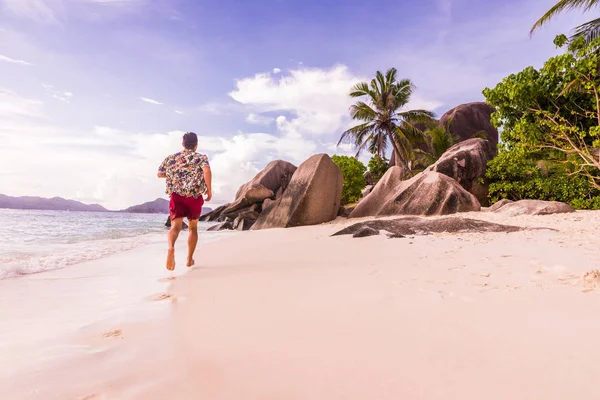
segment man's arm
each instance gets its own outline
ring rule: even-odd
[[[211,200],[212,196],[212,174],[210,166],[206,166],[202,167],[205,182],[207,187],[207,191],[206,200],[208,202]]]

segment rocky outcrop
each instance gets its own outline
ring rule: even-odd
[[[497,207],[491,207],[489,211],[509,216],[526,215],[545,215],[565,213],[571,213],[576,211],[569,204],[554,201],[532,200],[521,200],[519,201],[511,202],[509,201]]]
[[[271,162],[259,173],[250,181],[240,187],[237,192],[235,201],[227,206],[223,211],[223,214],[232,214],[239,210],[246,208],[270,198],[275,198],[278,193],[282,193],[286,189],[289,182],[296,169],[294,165],[288,162],[280,160],[276,160]]]
[[[493,107],[483,102],[474,102],[459,105],[443,114],[439,121],[440,125],[446,127],[450,121],[449,129],[453,134],[458,136],[462,140],[466,140],[481,132],[485,132],[488,141],[490,145],[490,151],[496,155],[499,137],[497,129],[491,124],[491,114],[496,111]]]
[[[477,198],[481,205],[488,206],[488,186],[478,181],[485,176],[487,162],[493,158],[493,154],[488,141],[480,138],[472,138],[461,142],[453,146],[444,153],[437,161],[434,165],[430,166],[427,170],[444,174],[452,178]]]
[[[361,192],[360,200],[361,199],[365,197],[369,194],[371,193],[375,186],[376,185],[367,185]]]
[[[283,192],[281,196],[264,208],[258,219],[251,229],[255,230],[259,229],[278,228],[318,224],[334,220],[339,212],[343,177],[340,169],[327,154],[319,154],[311,157],[300,165],[292,177],[287,188]]]
[[[370,236],[384,232],[390,237],[402,237],[406,235],[426,235],[432,233],[469,233],[492,232],[514,232],[526,229],[520,227],[496,224],[484,221],[466,218],[454,217],[449,217],[437,219],[431,219],[416,217],[405,217],[403,218],[381,220],[374,220],[357,223],[347,227],[335,233],[331,236],[348,235],[352,235],[355,237],[361,237]]]
[[[502,199],[495,203],[486,210],[486,211],[491,212],[493,212],[497,210],[505,205],[513,202],[512,200],[506,199]]]
[[[425,171],[406,181],[401,181],[403,170],[399,167],[391,167],[370,194],[361,201],[350,215],[351,218],[371,216],[400,215],[445,215],[460,212],[479,211],[481,207],[477,199],[450,177],[433,171]]]
[[[238,190],[234,202],[226,204],[201,217],[200,220],[210,222],[215,221],[222,222],[228,219],[233,222],[232,226],[246,228],[245,231],[255,222],[262,210],[264,202],[281,196],[287,187],[296,169],[294,165],[286,161],[280,160],[275,160],[270,163],[250,181],[241,186]],[[238,218],[241,214],[244,222],[240,223]]]
[[[172,224],[171,223],[171,219],[169,215],[165,224],[166,227],[170,228]],[[188,226],[184,220],[182,223],[182,229],[188,229]]]
[[[234,227],[231,221],[225,221],[215,225],[214,225],[208,228],[207,231],[215,231],[232,230],[235,228]]]

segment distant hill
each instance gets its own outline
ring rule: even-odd
[[[109,210],[97,204],[88,205],[77,201],[64,199],[59,197],[49,198],[33,197],[29,196],[19,197],[13,197],[0,194],[0,209],[4,208],[11,209],[40,210],[72,211],[91,212],[109,212]],[[146,213],[169,214],[169,201],[163,198],[159,198],[153,201],[130,207],[119,212],[136,213]],[[202,207],[202,215],[213,210],[208,207]]]
[[[163,198],[159,198],[153,201],[130,207],[121,212],[134,213],[156,213],[169,214],[169,201]],[[202,215],[213,210],[208,207],[202,207]]]
[[[157,198],[156,200],[133,206],[132,206],[120,212],[133,213],[158,213],[169,214],[169,201],[162,198]]]
[[[0,208],[17,209],[48,210],[76,211],[99,212],[107,212],[108,210],[97,204],[88,205],[77,201],[64,199],[59,197],[49,198],[51,199],[46,198],[26,196],[20,197],[13,197],[0,194]]]

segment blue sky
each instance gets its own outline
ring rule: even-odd
[[[200,149],[209,155],[215,174],[215,202],[230,201],[238,187],[274,158],[286,159],[297,164],[315,152],[346,154],[352,149],[333,146],[342,131],[349,126],[347,90],[356,82],[372,77],[375,71],[395,66],[401,76],[409,78],[418,86],[411,107],[432,109],[439,115],[460,103],[482,100],[482,89],[529,65],[539,66],[556,52],[551,39],[594,15],[564,14],[530,39],[529,27],[555,0],[509,0],[501,2],[478,0],[343,0],[254,0],[0,0],[0,193],[15,195],[61,196],[118,208],[163,196],[163,183],[155,178],[156,167],[166,155],[179,149],[182,133],[191,129],[201,136]]]

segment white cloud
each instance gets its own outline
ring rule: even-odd
[[[269,125],[272,121],[273,123],[273,118],[267,117],[259,114],[251,113],[246,117],[246,122],[251,123],[249,124],[264,125]]]
[[[279,74],[281,71],[281,69],[279,68],[274,68],[273,71],[274,74]]]
[[[18,64],[27,66],[31,66],[32,64],[26,61],[17,59],[14,59],[7,56],[3,55],[0,54],[0,62],[4,62]]]
[[[180,115],[184,115],[184,112],[183,112],[179,110],[174,110],[175,113]]]
[[[162,105],[164,104],[156,100],[149,98],[144,97],[140,97],[139,99],[144,102],[155,105]]]
[[[348,108],[352,102],[348,95],[351,87],[362,79],[351,74],[346,66],[339,65],[328,69],[301,69],[291,70],[289,76],[283,76],[276,78],[267,73],[263,73],[236,81],[236,89],[229,94],[235,100],[243,104],[254,107],[262,112],[271,112],[276,111],[289,112],[294,115],[291,120],[284,117],[277,120],[277,125],[284,133],[305,134],[312,136],[327,135],[338,133],[343,126],[348,114]]]
[[[49,95],[54,99],[66,102],[70,102],[70,100],[73,96],[73,93],[68,91],[62,91],[58,90],[52,85],[47,84],[43,84],[42,86]]]
[[[297,136],[326,136],[333,137],[338,136],[348,127],[349,121],[348,108],[356,101],[348,96],[352,86],[358,82],[367,79],[355,75],[350,72],[347,66],[338,65],[328,69],[306,68],[291,70],[290,75],[277,78],[268,73],[263,73],[237,81],[237,88],[229,95],[235,100],[241,103],[255,108],[262,112],[270,112],[277,111],[291,113],[291,117],[282,115],[276,119],[278,130],[283,134]],[[407,107],[432,109],[438,106],[439,102],[426,100],[416,95]]]
[[[77,5],[83,5],[105,7],[109,7],[123,11],[134,9],[144,4],[145,0],[0,0],[0,8],[7,13],[16,17],[25,19],[29,19],[39,23],[54,25],[60,25],[72,8]],[[90,13],[89,16],[95,18],[94,13]]]

